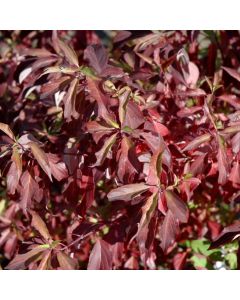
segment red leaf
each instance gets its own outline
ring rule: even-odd
[[[121,94],[120,94],[118,98],[119,98],[119,106],[118,111],[119,115],[119,119],[122,125],[124,121],[126,116],[126,112],[127,106],[131,92],[130,88],[125,89]]]
[[[122,31],[117,31],[117,32],[114,38],[113,42],[116,43],[120,42],[130,37],[131,36],[131,32],[130,31],[126,31],[120,30]]]
[[[207,133],[208,134],[204,134],[200,136],[199,136],[189,143],[182,151],[187,151],[194,150],[200,146],[202,144],[210,141],[211,139],[211,135]]]
[[[225,227],[218,237],[212,242],[210,248],[208,249],[214,249],[231,242],[239,237],[240,237],[240,226],[239,222],[235,222],[237,223],[226,227]]]
[[[42,257],[40,263],[38,267],[38,270],[47,270],[48,268],[49,263],[51,256],[52,251],[51,249],[49,250],[45,250],[45,251],[42,255]]]
[[[187,252],[182,252],[184,253],[178,253],[174,256],[173,261],[173,265],[175,270],[180,270],[184,269],[185,264],[186,262],[187,256]]]
[[[196,189],[201,182],[198,178],[192,177],[193,178],[184,179],[182,183],[180,184],[180,188],[181,192],[184,192],[187,196],[187,198],[188,202],[191,198],[195,189]]]
[[[189,117],[187,116],[192,116],[194,113],[202,110],[202,107],[200,106],[195,106],[190,108],[186,107],[182,109],[177,112],[177,116],[181,117],[179,118]]]
[[[177,221],[170,210],[169,209],[161,226],[160,231],[160,235],[161,243],[160,245],[164,252],[168,252],[167,251],[169,248],[175,241],[176,237],[179,232],[179,226]]]
[[[95,153],[97,160],[95,164],[91,167],[99,166],[103,163],[112,147],[116,141],[118,132],[117,134],[116,132],[115,134],[111,135],[104,143],[103,147],[97,152]]]
[[[240,150],[240,132],[236,133],[238,134],[235,134],[231,141],[233,149],[234,154],[235,153],[238,153]]]
[[[219,235],[221,229],[221,225],[218,223],[214,221],[209,220],[207,223],[208,226],[211,233],[211,237],[212,239],[216,239]]]
[[[170,133],[167,127],[157,121],[154,120],[152,121],[156,132],[162,136],[163,137],[167,136]]]
[[[45,98],[57,92],[62,88],[68,84],[70,80],[70,77],[68,76],[63,76],[57,79],[52,82],[50,81],[49,83],[45,84],[41,87],[41,98]]]
[[[229,163],[226,152],[225,140],[220,136],[219,135],[217,136],[218,142],[218,146],[219,144],[217,156],[219,175],[218,180],[219,185],[220,184],[224,184],[227,182],[227,178],[229,169]]]
[[[159,149],[159,151],[154,153],[151,158],[149,165],[149,170],[146,183],[147,182],[150,185],[155,185],[159,186],[160,184],[160,177],[162,169],[162,158],[164,147],[164,145],[161,146],[163,147]]]
[[[47,227],[45,223],[42,219],[36,212],[32,211],[30,211],[30,212],[32,216],[32,226],[41,234],[44,239],[50,242],[52,241],[52,239]]]
[[[235,70],[231,68],[226,67],[222,67],[222,69],[226,71],[227,73],[238,81],[240,81],[240,74]]]
[[[112,268],[112,253],[110,247],[110,245],[106,242],[102,240],[97,240],[93,248],[89,258],[89,261],[87,269],[90,270],[111,270]]]
[[[88,132],[91,133],[95,142],[98,143],[101,138],[106,135],[110,135],[115,128],[111,127],[107,124],[104,123],[100,121],[99,122],[95,121],[89,121],[86,125]]]
[[[19,254],[16,256],[14,258],[6,267],[6,269],[13,270],[21,270],[26,269],[28,265],[35,257],[40,255],[42,252],[46,250],[46,248],[39,246],[35,247],[35,248],[24,254]]]
[[[61,50],[63,54],[71,65],[75,65],[75,66],[79,67],[78,58],[74,50],[67,44],[63,41],[56,37],[56,41],[60,50]]]
[[[24,48],[20,50],[20,55],[27,56],[45,57],[47,57],[53,55],[52,53],[47,50],[43,48],[27,49],[26,47],[24,50]]]
[[[82,208],[80,209],[83,215],[85,214],[87,209],[92,206],[95,196],[95,187],[93,175],[91,170],[90,169],[87,173],[82,175],[81,181],[82,199],[80,206]]]
[[[236,184],[240,184],[240,165],[238,159],[236,162],[235,161],[231,171],[229,175],[229,180]]]
[[[107,66],[108,60],[108,55],[106,49],[101,45],[91,45],[87,47],[84,52],[84,58],[88,60],[91,67],[92,67],[96,70],[98,74],[101,74]]]
[[[144,229],[144,228],[148,227],[149,223],[150,222],[155,210],[157,206],[158,197],[158,193],[154,193],[147,199],[145,203],[142,207],[141,209],[142,213],[140,221],[138,224],[138,230],[136,234],[136,236],[141,235],[141,233]]]
[[[57,257],[59,264],[61,268],[61,269],[66,270],[72,270],[76,269],[76,261],[63,252],[62,251],[58,251],[57,253]]]
[[[122,127],[123,129],[126,125],[127,126],[132,129],[135,129],[139,127],[144,123],[144,118],[142,113],[138,105],[135,103],[131,101],[129,101],[126,108],[126,112],[124,121],[122,125]]]
[[[114,115],[109,113],[107,107],[110,102],[110,98],[101,92],[99,85],[100,82],[92,79],[89,77],[87,77],[87,82],[90,96],[94,99],[95,99],[98,105],[98,116],[103,118],[107,123],[113,127],[118,128],[119,128],[119,125],[116,123]]]
[[[21,178],[20,183],[21,181],[20,194],[20,198],[21,202],[20,203],[23,210],[25,210],[31,206],[31,202],[39,188],[38,184],[36,182],[32,177],[30,173],[26,170],[22,175]]]
[[[170,209],[174,217],[175,218],[179,220],[181,222],[185,223],[188,221],[189,213],[187,206],[182,199],[179,198],[173,191],[169,190],[165,190],[164,194],[166,198],[168,208]]]
[[[119,187],[109,192],[107,196],[108,196],[109,201],[121,200],[125,201],[129,201],[136,196],[144,192],[149,189],[149,186],[144,183],[136,183],[134,184],[130,184]]]
[[[71,83],[69,88],[68,91],[64,97],[63,102],[64,100],[64,117],[68,120],[66,121],[71,121],[71,117],[75,118],[76,120],[79,116],[79,114],[76,110],[76,102],[77,90],[79,81],[76,77]]]
[[[191,164],[189,172],[190,174],[191,172],[192,176],[195,176],[203,174],[207,164],[207,155],[206,153],[202,155],[200,155],[198,156],[195,161]]]
[[[135,173],[137,173],[137,170],[139,166],[139,162],[134,155],[135,154],[134,152],[133,145],[131,141],[127,136],[123,136],[121,143],[120,156],[119,156],[117,172],[119,178],[121,182],[128,181],[129,183],[128,179]]]
[[[54,177],[56,180],[60,181],[63,179],[68,177],[68,172],[66,166],[66,165],[64,162],[60,161],[60,159],[57,155],[49,153],[46,154],[48,159],[51,172],[51,173]]]
[[[30,142],[28,145],[30,146],[32,153],[35,158],[43,170],[48,176],[51,181],[52,181],[51,171],[47,155],[46,154],[38,145],[38,144],[34,142]]]
[[[13,161],[11,164],[11,165],[7,174],[7,187],[8,191],[10,194],[14,194],[17,188],[18,184],[20,178],[18,169],[16,163]]]

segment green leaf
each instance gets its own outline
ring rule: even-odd
[[[126,132],[127,133],[132,133],[133,131],[133,129],[128,126],[124,126],[122,129],[122,131]]]
[[[229,253],[225,256],[225,260],[228,264],[230,268],[230,269],[234,270],[232,269],[237,269],[237,257],[236,253],[231,252],[233,253]]]
[[[49,249],[51,247],[50,244],[40,244],[42,245],[38,246],[38,248]]]
[[[206,256],[210,256],[212,254],[220,251],[219,249],[215,249],[209,250],[208,249],[211,243],[203,239],[199,239],[197,240],[192,240],[191,243],[191,247],[194,253],[198,253]]]
[[[192,261],[195,268],[201,268],[199,267],[206,268],[207,264],[207,258],[203,256],[199,256],[195,255],[191,257],[191,261]]]
[[[81,66],[80,68],[80,72],[85,75],[85,76],[90,77],[93,79],[97,79],[97,75],[96,77],[94,70],[92,68],[85,66]]]

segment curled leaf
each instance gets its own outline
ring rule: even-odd
[[[227,243],[229,243],[236,239],[240,237],[240,224],[239,222],[226,227],[225,227],[218,237],[212,242],[209,249],[212,249],[217,248]]]
[[[121,124],[124,122],[126,114],[126,110],[129,99],[130,93],[131,95],[131,90],[128,88],[124,90],[119,96],[119,107],[118,111],[119,113],[119,117]]]
[[[0,130],[2,131],[7,135],[14,141],[16,140],[14,135],[12,131],[8,125],[3,123],[0,123]]]
[[[227,67],[222,67],[222,69],[226,71],[230,76],[234,78],[238,81],[240,81],[240,73],[239,73],[235,70],[231,68]]]
[[[116,141],[117,135],[119,133],[114,133],[116,134],[111,135],[105,142],[102,148],[97,152],[96,153],[97,160],[93,167],[98,166],[99,166],[103,163],[107,156],[109,151],[111,150],[111,148]]]
[[[79,67],[78,57],[77,56],[75,51],[68,45],[63,41],[61,39],[57,38],[56,40],[58,44],[59,48],[62,52],[70,64]]]

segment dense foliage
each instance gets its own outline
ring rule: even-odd
[[[236,31],[116,31],[109,32],[75,31],[1,31],[0,36],[0,263],[3,269],[217,269],[221,268],[234,269],[240,265],[237,237],[240,233],[240,224],[237,220],[239,211],[240,163],[240,60],[240,33]]]

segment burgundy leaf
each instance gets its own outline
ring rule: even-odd
[[[149,170],[147,179],[147,183],[150,185],[155,185],[159,186],[160,184],[160,177],[162,169],[162,158],[164,147],[164,145],[160,145],[163,147],[161,148],[160,148],[158,152],[154,153],[151,158],[149,165]]]
[[[20,51],[20,55],[29,56],[43,57],[47,57],[52,55],[52,53],[47,50],[43,48],[37,48],[33,49],[29,48],[30,49],[26,48],[25,49],[21,49]]]
[[[106,140],[102,148],[95,154],[97,159],[96,163],[92,167],[99,166],[103,163],[112,147],[116,141],[118,132],[116,133],[112,135],[107,139]]]
[[[46,248],[39,246],[37,246],[28,252],[24,254],[18,254],[6,267],[6,269],[11,270],[21,270],[26,269],[28,265],[35,257],[40,255],[40,254],[46,250]]]
[[[19,171],[15,162],[13,161],[11,164],[11,165],[7,174],[7,187],[8,191],[10,194],[14,194],[16,189],[17,189],[18,184],[20,177]]]
[[[145,203],[142,207],[141,212],[142,210],[142,213],[140,221],[138,225],[138,230],[136,234],[136,236],[140,235],[144,228],[148,226],[149,222],[150,222],[156,208],[157,207],[158,195],[157,193],[154,193],[147,199]]]
[[[231,171],[229,175],[229,180],[236,184],[240,184],[240,165],[238,159],[236,162],[235,161]]]
[[[144,122],[144,118],[142,113],[139,108],[137,104],[131,101],[129,101],[126,108],[126,112],[124,121],[122,125],[122,128],[126,126],[132,129],[135,129],[141,126]]]
[[[75,65],[75,66],[79,67],[78,58],[74,50],[67,44],[63,41],[58,38],[57,37],[57,41],[56,39],[59,49],[61,50],[63,54],[71,65]]]
[[[61,251],[58,251],[57,253],[57,257],[59,264],[61,268],[61,269],[66,270],[72,270],[76,269],[76,264],[75,260],[68,256],[68,255]]]
[[[85,49],[84,54],[85,60],[86,58],[89,62],[90,66],[94,68],[97,72],[97,73],[101,74],[107,66],[108,60],[108,55],[106,49],[101,45],[90,45]]]
[[[121,200],[128,201],[129,201],[136,196],[144,192],[149,189],[149,186],[144,183],[137,183],[133,184],[130,184],[119,187],[115,189],[114,189],[108,193],[108,197],[109,201]]]
[[[88,265],[88,270],[111,270],[112,268],[112,259],[113,259],[111,250],[109,244],[103,240],[97,240],[97,241],[94,246],[90,255]]]
[[[223,67],[221,68],[227,72],[227,73],[238,81],[240,81],[240,74],[235,70],[231,68],[227,67]]]
[[[138,162],[139,163],[134,156],[134,151],[133,144],[129,138],[125,136],[122,138],[120,151],[119,162],[117,172],[120,181],[124,182],[126,180],[128,183],[128,179],[135,173],[137,173],[138,165],[139,167]]]
[[[89,92],[90,96],[94,98],[96,101],[98,105],[98,115],[104,119],[107,123],[113,127],[118,128],[119,128],[118,124],[115,121],[113,114],[110,114],[107,108],[107,107],[110,102],[110,100],[108,96],[104,95],[99,86],[99,81],[96,81],[88,77],[87,80]]]
[[[38,270],[47,270],[49,267],[49,262],[51,258],[51,253],[52,253],[51,249],[49,250],[45,250],[42,255],[42,257],[40,263],[38,267]]]
[[[59,160],[61,159],[56,155],[49,153],[46,154],[46,155],[48,159],[49,164],[51,172],[51,173],[55,179],[59,181],[63,180],[63,179],[68,177],[68,172],[66,166],[67,165],[63,162]]]
[[[169,248],[175,241],[177,234],[178,236],[179,230],[179,226],[177,221],[170,210],[169,209],[162,224],[160,230],[160,235],[161,243],[160,245],[164,252],[168,252],[167,251]]]
[[[174,269],[176,270],[180,270],[184,269],[184,264],[185,266],[187,256],[187,252],[182,252],[184,253],[178,253],[174,256],[173,261]]]
[[[225,227],[218,237],[212,242],[210,248],[208,249],[212,249],[217,248],[223,245],[231,242],[239,237],[240,237],[240,224],[238,223]]]
[[[51,171],[47,155],[46,154],[38,145],[38,144],[34,142],[30,142],[29,145],[31,149],[31,151],[34,157],[37,161],[43,170],[48,176],[51,181],[52,181]]]
[[[76,98],[77,94],[78,82],[79,82],[77,78],[75,78],[71,83],[67,93],[66,94],[63,100],[64,102],[64,117],[68,120],[66,121],[71,121],[71,117],[75,118],[76,119],[79,115],[77,111],[76,110]]]
[[[70,78],[69,76],[63,76],[58,79],[57,79],[52,82],[50,80],[50,82],[46,84],[41,87],[41,98],[45,98],[59,91],[59,89],[64,87],[69,82]]]
[[[50,234],[46,225],[42,219],[36,212],[32,211],[31,210],[32,220],[32,226],[41,234],[44,239],[48,241],[52,241],[51,235]]]
[[[118,31],[115,36],[114,39],[114,43],[117,43],[122,41],[130,37],[131,36],[131,32],[130,31],[126,31],[122,30],[123,31]]]
[[[225,142],[223,138],[224,137],[218,136],[218,142],[219,146],[217,156],[218,166],[219,172],[218,183],[220,184],[224,184],[227,182],[227,178],[229,169],[229,163],[227,157],[225,143]]]
[[[189,214],[187,206],[182,199],[179,198],[173,191],[169,190],[165,190],[164,194],[166,198],[168,208],[170,209],[174,217],[175,218],[179,220],[181,222],[186,223],[188,220]]]
[[[124,121],[126,116],[126,112],[127,106],[129,99],[130,93],[131,95],[131,90],[129,89],[125,89],[125,92],[124,90],[120,96],[119,94],[119,108],[118,110],[119,114],[119,118],[122,125]]]
[[[202,135],[196,138],[192,141],[189,143],[188,144],[183,150],[184,151],[188,151],[197,149],[201,144],[208,142],[211,140],[211,135],[207,133],[207,134]]]
[[[20,182],[21,183],[20,192],[20,198],[21,202],[20,203],[23,210],[25,210],[31,206],[32,199],[34,198],[35,194],[39,188],[38,184],[36,182],[31,175],[27,170],[22,174]]]

